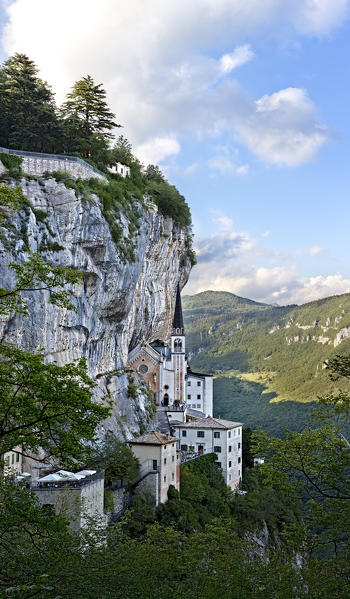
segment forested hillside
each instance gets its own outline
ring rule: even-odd
[[[242,420],[246,425],[254,427],[261,426],[271,433],[281,434],[283,426],[297,430],[301,429],[317,397],[338,388],[339,384],[331,381],[324,362],[338,354],[344,355],[350,352],[350,295],[346,294],[323,299],[300,306],[274,306],[261,304],[226,292],[207,291],[194,296],[185,296],[183,300],[188,349],[192,368],[215,374],[214,393],[214,408],[218,416]]]

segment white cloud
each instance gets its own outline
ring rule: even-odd
[[[217,223],[225,230],[231,229],[233,225],[233,222],[231,218],[224,214],[219,214],[218,216],[212,219],[214,221],[213,222]]]
[[[255,55],[251,48],[249,44],[245,44],[245,45],[237,47],[233,52],[226,54],[221,57],[220,62],[221,69],[224,74],[230,73],[234,69],[252,60]]]
[[[287,264],[292,255],[282,255],[272,249],[267,252],[259,247],[258,241],[251,238],[248,234],[235,231],[222,231],[196,242],[197,263],[192,272],[189,282],[186,287],[186,293],[192,294],[211,289],[231,292],[241,296],[267,303],[291,304],[295,303],[299,304],[336,294],[350,292],[350,280],[338,273],[333,275],[299,276],[297,264]],[[313,246],[302,253],[312,256],[322,252],[321,246]]]
[[[148,0],[146,8],[143,0],[134,0],[116,5],[115,0],[62,0],[58,3],[45,0],[12,0],[8,7],[9,23],[4,34],[4,47],[10,54],[16,51],[25,52],[37,62],[44,79],[52,83],[61,101],[73,82],[88,72],[106,87],[110,104],[130,141],[154,161],[178,152],[175,145],[180,136],[207,136],[223,132],[236,133],[240,141],[256,155],[268,163],[296,165],[312,158],[328,137],[327,130],[317,123],[314,105],[303,90],[280,90],[255,102],[232,77],[232,70],[253,57],[249,44],[242,44],[242,38],[249,39],[263,32],[278,35],[295,27],[297,34],[327,35],[347,17],[348,2],[344,0],[237,0],[201,0],[169,2],[162,0]],[[217,60],[209,56],[231,47],[230,51]],[[242,165],[236,174],[245,174],[246,166]],[[161,144],[154,140],[169,140]]]
[[[309,248],[298,250],[297,249],[296,254],[302,255],[303,254],[311,256],[314,256],[319,254],[324,251],[322,250],[325,249],[317,245],[315,245]]]
[[[180,153],[180,143],[173,137],[155,137],[136,147],[135,152],[142,163],[146,164],[155,164],[172,155]]]
[[[265,95],[255,103],[255,110],[251,113],[250,118],[237,123],[238,137],[253,153],[266,162],[282,165],[295,166],[313,159],[316,153],[330,136],[329,132],[326,127],[318,122],[316,118],[316,108],[307,95],[306,91],[298,88],[286,88],[269,96]]]

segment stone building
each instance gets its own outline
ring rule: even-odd
[[[95,522],[105,526],[107,521],[104,511],[104,472],[97,472],[93,470],[83,470],[76,473],[60,470],[60,471],[50,474],[38,480],[31,488],[42,505],[53,508],[57,514],[63,514],[69,519],[72,530],[78,530],[84,527],[88,523],[89,518],[93,518]]]
[[[14,449],[10,451],[3,454],[1,458],[4,463],[4,470],[5,474],[15,474],[17,475],[22,473],[23,467],[23,461],[22,454],[19,447],[15,447]]]
[[[155,501],[155,505],[166,502],[169,486],[173,485],[178,491],[180,487],[180,464],[177,449],[177,438],[172,436],[152,431],[130,441],[131,448],[135,456],[139,461],[140,465],[140,472],[134,484],[137,485],[137,492],[145,494],[151,494]]]
[[[206,418],[191,418],[191,420],[185,422],[178,420],[171,419],[171,426],[178,437],[178,448],[181,452],[181,456],[184,461],[193,457],[211,453],[216,453],[218,458],[217,462],[221,468],[223,476],[227,485],[233,489],[238,486],[242,476],[242,423],[208,417]]]

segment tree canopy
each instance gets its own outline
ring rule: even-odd
[[[91,156],[94,140],[96,143],[96,135],[100,134],[105,138],[112,138],[111,129],[121,126],[115,122],[115,115],[109,108],[106,99],[106,93],[101,84],[96,84],[91,76],[87,75],[74,84],[71,91],[67,95],[67,99],[61,107],[61,113],[64,118],[71,122],[80,134],[84,154],[87,158]]]

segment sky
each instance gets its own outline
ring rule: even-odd
[[[210,289],[227,291],[263,302],[280,304],[303,303],[338,293],[350,292],[349,231],[350,82],[348,65],[350,53],[350,0],[147,0],[93,0],[0,0],[0,61],[17,52],[24,52],[37,63],[42,78],[50,83],[60,104],[76,79],[88,74],[105,87],[109,104],[123,128],[122,133],[131,141],[135,153],[145,164],[157,163],[185,197],[191,208],[197,263],[184,290],[187,295]]]

